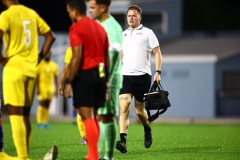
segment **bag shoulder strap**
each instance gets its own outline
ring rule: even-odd
[[[149,118],[148,119],[149,122],[151,122],[158,118],[159,116],[160,115],[164,113],[165,111],[166,113],[167,108],[163,109],[160,111],[159,109],[155,114],[151,115],[150,114],[150,110],[147,109],[147,113]]]

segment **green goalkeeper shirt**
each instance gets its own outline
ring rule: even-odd
[[[105,29],[107,33],[109,42],[109,57],[110,61],[109,74],[110,78],[111,76],[110,86],[116,88],[121,88],[122,86],[121,64],[120,54],[121,50],[122,38],[122,29],[120,25],[114,18],[115,17],[110,16],[108,19],[101,23],[101,24]]]

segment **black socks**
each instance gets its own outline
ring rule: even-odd
[[[122,143],[123,141],[126,145],[127,134],[125,133],[120,133],[120,139]]]

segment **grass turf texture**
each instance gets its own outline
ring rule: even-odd
[[[115,159],[118,160],[189,160],[235,160],[240,159],[240,125],[208,125],[186,124],[151,124],[152,127],[153,141],[151,148],[147,149],[144,147],[143,138],[143,127],[139,124],[132,123],[129,128],[129,132],[127,141],[128,153],[122,155],[119,151],[115,150]],[[77,126],[69,122],[50,122],[51,128],[47,129],[38,129],[35,123],[32,123],[32,137],[30,153],[29,154],[31,159],[37,159],[41,157],[50,149],[53,144],[57,145],[59,149],[58,160],[71,160],[84,159],[88,146],[79,144],[80,138]],[[3,126],[5,146],[5,151],[11,155],[17,155],[12,140],[10,122],[4,121]]]

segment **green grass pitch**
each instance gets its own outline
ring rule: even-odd
[[[143,138],[143,128],[140,124],[132,123],[129,128],[129,132],[127,142],[128,152],[122,155],[119,151],[115,150],[115,160],[240,160],[240,125],[220,125],[186,124],[158,124],[154,123],[150,125],[152,126],[153,142],[151,148],[147,149],[144,147]],[[58,160],[83,160],[86,154],[87,146],[79,144],[80,138],[77,126],[69,122],[50,122],[51,128],[43,130],[37,128],[34,122],[32,124],[32,133],[31,148],[29,154],[31,159],[38,159],[44,155],[49,150],[53,144],[57,145],[59,149]],[[5,151],[12,156],[16,156],[16,152],[12,140],[10,123],[7,121],[3,121],[3,126],[5,146]]]

